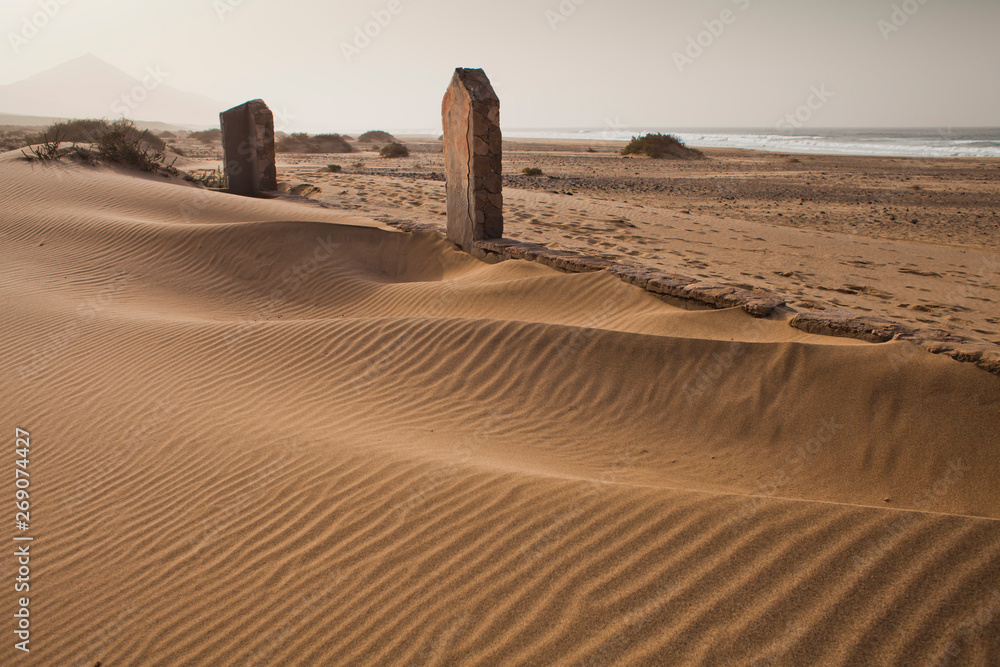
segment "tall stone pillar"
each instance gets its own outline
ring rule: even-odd
[[[277,190],[273,114],[262,100],[257,99],[220,113],[224,154],[224,168],[228,181],[228,189],[230,193],[244,196],[259,197],[265,192]]]
[[[476,240],[503,238],[502,158],[502,137],[500,127],[500,102],[488,78],[482,69],[468,69],[458,68],[443,100],[444,151],[447,198],[447,233],[448,239],[470,252]]]

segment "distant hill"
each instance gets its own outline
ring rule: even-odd
[[[121,117],[142,119],[172,127],[190,126],[199,128],[218,125],[218,114],[230,105],[199,95],[181,91],[169,85],[170,73],[150,66],[142,79],[133,77],[89,53],[18,82],[0,87],[0,115],[31,116],[48,118]],[[19,122],[2,124],[23,125]]]
[[[7,128],[42,128],[47,127],[57,122],[69,120],[80,116],[52,117],[11,115],[0,113],[0,129]],[[135,120],[135,125],[141,129],[146,129],[157,133],[169,130],[174,131],[181,130],[202,129],[205,125],[183,125]]]

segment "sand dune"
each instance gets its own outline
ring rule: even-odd
[[[71,165],[42,168],[0,155],[0,298],[4,307],[0,396],[9,424],[32,430],[36,523],[32,662],[39,665],[508,664],[990,664],[1000,658],[1000,416],[1000,378],[901,342],[878,345],[806,334],[779,320],[754,320],[740,310],[696,311],[676,308],[607,274],[564,274],[526,261],[485,265],[431,235],[405,234],[360,216],[315,207],[231,197],[164,180]]]

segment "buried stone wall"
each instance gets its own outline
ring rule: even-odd
[[[257,99],[220,113],[224,154],[224,168],[230,193],[245,196],[258,197],[267,192],[277,190],[273,114],[264,102]]]
[[[458,68],[443,100],[442,110],[444,135],[443,139],[447,193],[447,238],[467,251],[473,251],[476,241],[503,238],[502,155],[502,137],[500,127],[500,102],[484,70]]]

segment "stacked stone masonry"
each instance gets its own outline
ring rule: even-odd
[[[273,114],[262,100],[254,100],[220,113],[220,117],[223,136],[224,166],[230,192],[237,195],[257,197],[277,189],[276,161]]]
[[[448,239],[470,252],[475,241],[503,238],[502,151],[502,136],[500,128],[500,102],[486,74],[480,69],[468,69],[458,68],[444,98],[442,107],[447,199],[447,219]]]

